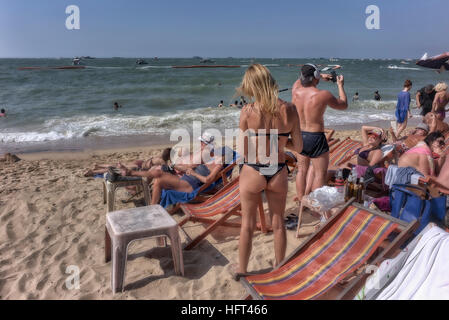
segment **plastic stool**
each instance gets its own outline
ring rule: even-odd
[[[171,248],[174,264],[175,273],[179,275],[184,275],[184,269],[181,244],[178,231],[178,225],[174,219],[159,205],[148,206],[135,208],[111,212],[107,214],[106,221],[106,228],[112,243],[112,272],[111,277],[113,293],[123,291],[123,284],[125,276],[125,272],[128,246],[132,241],[153,237],[167,236],[170,238]]]

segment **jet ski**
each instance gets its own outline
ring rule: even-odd
[[[139,65],[144,65],[148,64],[145,60],[141,59],[137,59],[136,64]]]
[[[72,61],[72,65],[75,66],[81,65],[81,59],[76,57],[76,59],[75,57]]]
[[[215,61],[210,59],[203,59],[199,62],[202,63],[215,63]]]

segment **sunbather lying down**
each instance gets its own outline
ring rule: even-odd
[[[117,164],[94,164],[94,167],[92,169],[88,169],[84,174],[85,177],[89,177],[94,176],[98,174],[103,174],[107,172],[109,168],[113,167],[121,169],[126,168],[130,170],[142,171],[143,170],[150,170],[152,167],[157,166],[166,165],[170,160],[171,148],[167,148],[162,151],[161,156],[152,157],[147,160],[137,160],[124,164],[119,163]]]
[[[195,155],[188,155],[189,161],[185,164],[177,164],[169,168],[173,170],[166,170],[165,166],[156,166],[147,171],[135,171],[122,167],[122,176],[138,176],[145,177],[149,180],[153,180],[152,197],[152,204],[158,204],[161,198],[162,190],[173,190],[183,192],[190,193],[199,188],[204,184],[212,182],[223,167],[225,163],[225,153],[215,155],[212,148],[211,154],[211,159],[208,163],[195,164]],[[199,153],[200,155],[206,146],[202,141],[202,147]]]

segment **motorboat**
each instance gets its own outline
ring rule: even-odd
[[[144,65],[148,64],[145,60],[141,59],[137,59],[136,64],[139,65]]]
[[[72,65],[75,66],[81,65],[81,59],[77,57],[72,60]]]

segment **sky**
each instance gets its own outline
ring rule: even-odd
[[[315,57],[358,58],[420,58],[426,51],[432,56],[449,50],[448,32],[449,28],[449,0],[280,0],[276,1],[258,0],[166,0],[162,1],[142,0],[0,0],[0,58],[13,57],[70,57],[88,55],[96,57],[216,57],[299,58]],[[368,15],[364,12],[369,5],[378,5],[380,12],[380,30],[369,30],[364,26]],[[80,10],[80,30],[67,30],[65,22],[68,16],[65,12],[68,5],[77,5]]]

